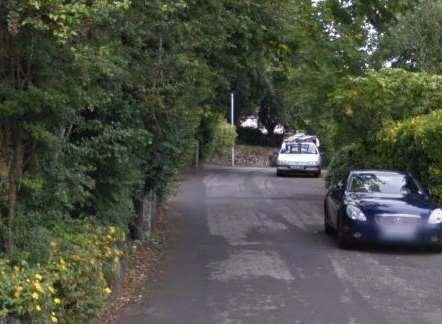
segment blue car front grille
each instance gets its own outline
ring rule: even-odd
[[[387,227],[392,228],[390,227],[407,228],[416,228],[416,229],[422,225],[422,221],[421,217],[416,215],[396,214],[384,214],[380,215],[376,215],[375,220],[378,225],[382,227]]]

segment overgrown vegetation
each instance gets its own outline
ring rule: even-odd
[[[428,0],[344,1],[324,0],[312,5],[300,6],[303,18],[298,26],[300,44],[298,54],[298,65],[290,69],[288,100],[294,108],[291,121],[294,128],[305,129],[320,136],[326,156],[330,160],[328,185],[333,185],[351,169],[368,167],[389,168],[412,172],[432,189],[435,200],[441,201],[439,170],[442,164],[438,157],[442,149],[437,143],[439,121],[437,117],[442,108],[441,98],[442,82],[440,74],[442,64],[440,36],[435,32],[440,25],[442,5],[440,1]],[[431,149],[427,143],[434,143]]]
[[[107,283],[101,277],[112,264],[111,258],[96,259],[105,251],[115,248],[116,241],[103,242],[81,226],[127,232],[140,214],[140,202],[153,192],[164,201],[179,172],[193,160],[198,142],[201,158],[205,159],[233,142],[237,134],[225,120],[230,92],[237,98],[234,120],[237,126],[240,116],[256,112],[270,135],[277,124],[317,133],[331,163],[330,184],[351,168],[371,166],[398,168],[414,172],[432,189],[435,196],[441,202],[440,113],[442,108],[441,43],[437,33],[440,23],[441,2],[431,0],[276,1],[262,0],[77,0],[1,0],[0,5],[0,263],[3,279],[0,283],[0,319],[10,315],[41,322],[83,322],[93,315],[103,302]],[[60,258],[74,267],[67,277],[53,267],[60,265]],[[93,256],[97,266],[86,269],[86,263],[71,258],[78,254],[82,260]],[[59,250],[53,251],[51,242],[57,242]],[[257,140],[273,145],[268,137]],[[245,134],[253,142],[256,134]]]
[[[113,267],[118,266],[119,258],[124,252],[116,246],[125,240],[124,234],[115,227],[104,227],[88,222],[71,221],[59,222],[50,232],[52,238],[44,248],[44,255],[38,259],[39,263],[29,263],[23,255],[20,262],[10,259],[0,260],[0,272],[2,276],[2,281],[0,285],[0,316],[13,315],[28,321],[50,323],[80,321],[86,321],[100,309],[102,304],[112,292],[107,280],[111,274]]]
[[[224,148],[235,146],[236,136],[236,129],[229,124],[220,113],[214,113],[206,112],[202,116],[198,133],[200,138],[198,140],[200,144],[199,152],[201,160],[206,160],[213,156],[214,154],[222,152]]]
[[[80,221],[96,228],[114,226],[125,233],[134,223],[142,201],[153,191],[161,202],[165,199],[179,172],[193,160],[196,143],[200,142],[202,158],[208,158],[218,150],[233,143],[236,135],[233,128],[224,121],[229,93],[233,91],[241,98],[252,97],[249,92],[240,90],[243,79],[253,75],[253,80],[268,80],[266,96],[275,96],[277,89],[269,84],[275,74],[269,71],[282,70],[287,54],[286,37],[278,31],[285,27],[291,6],[284,1],[271,1],[133,0],[29,0],[23,1],[5,0],[0,2],[0,177],[0,255],[2,271],[0,309],[0,319],[10,315],[39,322],[84,322],[94,314],[104,300],[105,281],[100,277],[109,260],[95,260],[99,266],[86,268],[86,263],[79,264],[68,278],[54,270],[50,247],[53,241],[65,242],[59,249],[65,262],[69,263],[72,250],[77,251],[81,258],[103,253],[100,238],[96,242],[83,228],[71,224]],[[47,291],[52,284],[62,302],[57,304]],[[40,287],[33,284],[37,272]]]
[[[335,154],[330,168],[329,183],[334,184],[344,176],[352,168],[390,168],[414,173],[419,178],[432,189],[434,195],[437,200],[441,201],[442,197],[440,189],[440,171],[442,164],[440,157],[442,150],[439,141],[442,126],[440,116],[442,104],[442,76],[431,75],[424,73],[415,73],[397,69],[386,69],[378,71],[372,71],[363,77],[349,78],[342,81],[330,98],[329,102],[333,111],[336,131],[332,136],[336,147],[341,147]]]
[[[379,143],[380,156],[384,158],[383,163],[388,166],[412,172],[428,185],[432,192],[438,203],[442,205],[442,108],[431,113],[407,119],[385,128],[379,135]]]

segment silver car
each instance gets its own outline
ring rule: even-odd
[[[321,176],[321,156],[319,151],[315,144],[312,143],[284,142],[278,155],[276,163],[277,169],[276,174],[279,176],[289,173],[297,173],[312,174],[317,177]]]

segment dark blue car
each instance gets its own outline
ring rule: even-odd
[[[355,242],[374,242],[428,246],[433,251],[438,253],[442,252],[442,210],[432,202],[429,191],[424,188],[418,181],[408,174],[391,171],[369,170],[351,171],[348,176],[327,192],[324,204],[324,227],[327,234],[335,233],[339,248],[349,248]]]

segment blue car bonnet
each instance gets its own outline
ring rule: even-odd
[[[392,194],[360,193],[348,193],[346,199],[346,204],[353,204],[361,208],[365,215],[371,218],[376,215],[385,214],[401,214],[418,215],[424,218],[428,218],[432,211],[436,206],[426,197],[422,195],[396,195]]]

